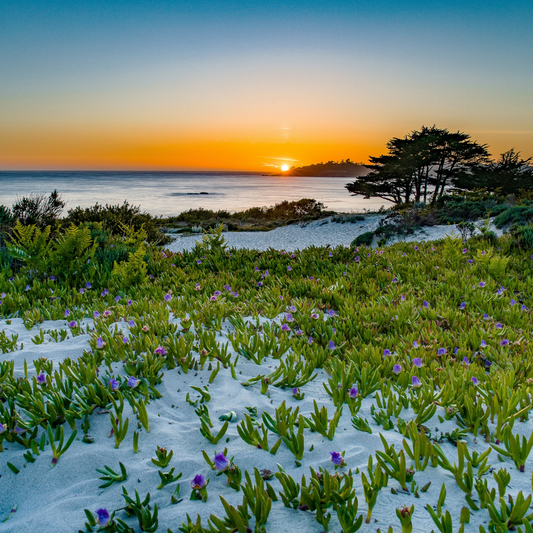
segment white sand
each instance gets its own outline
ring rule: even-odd
[[[212,512],[222,517],[223,509],[218,496],[222,495],[233,505],[241,504],[242,494],[227,487],[223,476],[215,477],[204,461],[201,451],[205,450],[212,456],[226,446],[240,469],[252,471],[254,467],[277,471],[276,463],[280,463],[299,483],[303,473],[309,478],[309,467],[333,469],[329,460],[331,451],[346,451],[347,469],[365,469],[369,455],[382,448],[379,432],[383,432],[389,442],[401,447],[402,435],[376,425],[370,415],[371,397],[366,398],[359,414],[370,421],[373,433],[356,432],[352,427],[349,410],[345,408],[333,443],[316,433],[305,432],[306,451],[300,468],[296,467],[294,457],[283,444],[275,456],[247,444],[238,437],[237,423],[230,424],[226,437],[215,447],[200,435],[200,422],[185,397],[191,385],[205,386],[211,372],[207,370],[182,374],[176,369],[166,371],[159,390],[164,397],[149,404],[150,433],[141,430],[138,455],[133,454],[132,439],[135,418],[126,402],[125,413],[130,419],[130,429],[119,449],[114,449],[114,439],[109,439],[110,425],[108,414],[92,414],[90,434],[95,438],[94,444],[85,444],[78,438],[54,468],[50,470],[51,450],[48,445],[32,465],[25,462],[22,446],[5,443],[0,459],[0,521],[15,504],[19,509],[6,523],[0,523],[0,532],[64,533],[84,530],[84,507],[94,511],[102,506],[110,510],[124,507],[120,483],[102,490],[95,469],[107,465],[118,471],[118,461],[124,462],[129,478],[123,483],[131,495],[137,488],[142,498],[149,491],[159,508],[159,531],[164,532],[169,528],[176,533],[187,512],[195,518],[198,513],[206,520]],[[209,389],[212,396],[208,406],[216,431],[220,428],[219,415],[231,409],[237,412],[241,421],[246,406],[257,406],[259,414],[265,411],[272,413],[285,400],[289,406],[299,406],[302,413],[308,415],[315,400],[333,414],[334,408],[322,385],[327,376],[320,370],[317,379],[302,388],[306,399],[296,402],[290,391],[270,387],[269,396],[260,394],[259,385],[244,388],[240,382],[258,375],[272,372],[279,362],[269,359],[259,366],[240,358],[237,381],[232,378],[229,370],[222,369]],[[411,495],[392,495],[391,487],[400,488],[393,479],[380,494],[369,525],[364,524],[360,531],[370,533],[381,527],[384,533],[390,524],[399,532],[400,526],[394,510],[403,505],[415,504],[414,532],[428,532],[435,528],[425,508],[426,503],[436,504],[442,482],[447,486],[446,508],[451,511],[455,521],[465,503],[464,496],[449,473],[441,469],[428,467],[424,472],[416,472],[415,479],[420,487],[431,481],[431,488],[417,500]],[[39,330],[26,331],[20,319],[14,319],[11,326],[0,320],[0,330],[19,333],[24,349],[0,356],[0,360],[15,358],[17,374],[21,373],[24,358],[30,361],[41,355],[58,362],[67,357],[76,358],[89,347],[87,334],[58,343],[49,342],[36,346],[29,339]],[[286,509],[279,500],[274,504],[267,525],[268,532],[318,533],[324,531],[311,513]],[[171,506],[170,499],[176,483],[156,491],[159,480],[157,469],[151,462],[156,445],[175,451],[167,471],[172,467],[184,474],[180,482],[183,501]],[[526,463],[526,474],[518,474],[512,462],[500,463],[493,451],[489,461],[496,468],[505,467],[513,474],[509,491],[515,495],[519,490],[530,491],[533,454]],[[208,502],[189,501],[191,479],[199,472],[211,478]],[[450,431],[457,427],[452,421],[440,424],[436,416],[426,425],[433,430]],[[480,519],[487,520],[487,511],[474,514],[465,531],[477,531]],[[359,512],[366,512],[360,475],[354,475],[359,502]],[[467,439],[469,448],[481,451],[488,447],[480,437],[477,444],[470,434]],[[444,442],[442,446],[450,460],[457,460],[456,448]],[[216,340],[221,344],[233,328],[227,323]],[[44,329],[66,327],[64,323],[46,322],[40,326]],[[334,513],[329,530],[339,533],[340,529]],[[531,431],[531,422],[515,425],[515,430]],[[21,470],[17,476],[6,467],[8,460]],[[401,412],[404,419],[413,417],[412,410]],[[126,520],[139,532],[135,518]],[[490,486],[496,486],[491,475],[486,475]],[[271,482],[276,490],[281,490],[276,479]],[[116,365],[116,374],[123,375],[120,365]],[[276,435],[270,434],[269,443],[274,444]],[[124,511],[116,516],[124,518]],[[71,430],[65,425],[66,434]]]
[[[376,230],[385,215],[371,215],[365,217],[364,221],[353,223],[340,223],[331,221],[331,217],[302,224],[294,224],[274,229],[268,232],[224,232],[224,237],[230,247],[256,249],[262,251],[272,248],[280,250],[293,251],[313,246],[349,246],[356,237],[366,232]],[[387,244],[399,241],[411,242],[416,241],[431,241],[440,239],[455,232],[456,235],[460,235],[456,225],[435,225],[424,229],[412,235],[402,236],[389,240]],[[183,237],[179,236],[166,247],[173,252],[192,250],[196,242],[202,239],[201,235]],[[503,233],[491,224],[491,229],[499,235]],[[374,247],[376,244],[376,238],[374,238]]]
[[[346,451],[347,469],[366,469],[368,457],[383,448],[378,433],[383,432],[389,442],[401,447],[403,437],[395,431],[385,431],[369,416],[373,397],[366,398],[359,414],[370,422],[373,433],[356,432],[352,427],[349,410],[345,408],[333,442],[315,433],[305,432],[306,451],[300,468],[296,467],[294,457],[283,443],[275,456],[246,444],[238,435],[236,423],[231,424],[226,436],[217,446],[210,444],[200,433],[200,423],[191,406],[184,400],[192,385],[205,386],[210,374],[208,370],[183,374],[174,369],[165,371],[163,382],[158,388],[164,397],[149,404],[150,433],[141,430],[138,455],[133,454],[132,443],[135,417],[126,402],[125,415],[131,420],[128,435],[118,450],[114,448],[114,439],[108,438],[111,427],[108,414],[92,414],[90,433],[96,440],[93,444],[83,444],[78,421],[78,437],[54,468],[50,469],[52,453],[48,445],[32,465],[23,458],[25,451],[20,445],[4,443],[4,453],[0,454],[0,520],[6,517],[13,506],[18,505],[18,510],[6,523],[0,523],[0,532],[69,533],[84,529],[84,508],[94,511],[101,506],[113,511],[124,506],[120,483],[102,490],[96,469],[106,465],[117,471],[119,460],[126,466],[128,477],[124,484],[131,496],[136,488],[143,498],[148,491],[159,508],[159,532],[170,530],[176,533],[187,512],[194,518],[200,513],[205,527],[210,513],[224,516],[219,494],[235,505],[242,503],[242,493],[226,487],[224,476],[215,477],[204,461],[201,451],[206,450],[211,457],[226,446],[240,468],[252,472],[254,467],[277,471],[276,463],[280,463],[299,484],[302,474],[309,478],[309,467],[332,469],[329,451]],[[260,394],[260,386],[242,387],[241,382],[258,375],[272,372],[279,362],[271,359],[258,366],[241,358],[237,367],[238,381],[232,378],[229,370],[222,369],[209,389],[212,397],[208,405],[215,432],[220,428],[219,415],[231,409],[237,412],[241,421],[246,406],[257,406],[259,414],[265,411],[272,413],[285,400],[289,406],[299,406],[302,413],[308,416],[315,400],[333,414],[333,404],[322,385],[328,376],[321,370],[317,379],[302,388],[305,400],[296,402],[290,391],[270,387],[268,396]],[[416,472],[415,479],[420,487],[431,481],[431,488],[417,500],[411,495],[393,495],[389,489],[399,486],[393,479],[380,493],[370,524],[363,524],[361,532],[387,531],[389,525],[401,531],[394,509],[415,503],[414,532],[428,532],[436,528],[424,507],[427,503],[436,504],[442,482],[446,483],[448,495],[444,509],[451,510],[457,530],[460,510],[466,503],[450,473],[440,468],[428,468],[423,472]],[[288,226],[266,233],[225,233],[230,246],[295,250],[311,245],[348,245],[358,234],[376,227],[380,217],[368,217],[363,224],[342,224],[320,221],[303,226]],[[35,373],[31,362],[39,357],[47,357],[57,363],[67,357],[77,359],[89,346],[87,334],[56,343],[49,338],[41,345],[34,345],[30,339],[40,330],[36,327],[28,333],[20,319],[13,319],[10,326],[0,320],[0,328],[9,336],[17,332],[25,348],[0,356],[0,360],[15,359],[16,376],[23,376],[24,360],[28,360],[29,373]],[[286,509],[280,501],[274,503],[267,524],[268,532],[318,533],[324,530],[315,520],[314,514]],[[175,454],[166,471],[173,467],[184,475],[180,481],[183,501],[171,506],[170,499],[176,482],[158,491],[158,469],[151,462],[157,445],[173,450]],[[514,495],[521,490],[530,493],[533,455],[527,461],[525,474],[518,473],[511,462],[500,463],[493,451],[488,461],[496,468],[505,467],[513,475],[509,490]],[[191,479],[199,473],[211,478],[208,502],[189,501]],[[409,240],[436,239],[453,232],[454,226],[436,226],[427,229],[425,235],[411,236]],[[465,532],[477,531],[481,519],[486,524],[488,513],[484,511],[474,514]],[[354,474],[360,513],[367,513],[360,476]],[[440,424],[436,415],[426,426],[445,432],[457,427],[452,421]],[[169,248],[175,251],[193,247],[194,238],[178,238]],[[467,438],[469,449],[483,451],[487,446],[480,437],[477,442],[470,434]],[[40,326],[43,330],[67,328],[63,321],[45,322]],[[442,446],[451,462],[457,459],[456,448],[444,442]],[[514,426],[516,431],[530,432],[532,421]],[[336,517],[333,513],[329,531],[341,532]],[[226,324],[217,341],[222,344],[231,326]],[[6,467],[8,461],[21,470],[17,476]],[[414,415],[410,409],[400,415],[407,420]],[[121,365],[116,364],[115,375],[124,375]],[[139,532],[136,518],[126,520]],[[277,491],[280,485],[275,478],[271,483]],[[495,486],[492,476],[486,475],[490,486]],[[276,435],[270,434],[269,443],[274,444]],[[127,327],[121,322],[120,327],[127,333]],[[65,430],[68,436],[71,429],[65,424]],[[125,518],[121,510],[116,516]]]

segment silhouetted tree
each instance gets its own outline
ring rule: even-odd
[[[414,202],[434,203],[443,195],[447,187],[460,178],[464,180],[477,168],[487,163],[489,155],[486,146],[471,140],[469,135],[462,132],[451,133],[446,129],[440,129],[435,126],[429,127],[423,126],[420,131],[414,131],[402,138],[393,138],[387,143],[388,154],[370,158],[370,164],[364,165],[372,171],[364,176],[359,177],[352,183],[347,184],[346,188],[354,195],[361,195],[367,198],[379,197],[397,204]]]
[[[531,163],[532,158],[522,159],[519,153],[513,148],[501,154],[499,160],[477,168],[472,174],[465,179],[461,176],[453,182],[456,188],[463,190],[484,189],[491,193],[496,192],[506,195],[511,194],[516,194],[522,191],[533,191],[533,167]]]

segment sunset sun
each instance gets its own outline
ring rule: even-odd
[[[284,172],[285,172],[289,170],[289,166],[285,164],[281,166],[281,170]]]

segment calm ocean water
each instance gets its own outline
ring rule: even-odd
[[[158,172],[107,172],[29,171],[25,172],[0,172],[0,204],[11,205],[18,197],[35,193],[50,193],[56,188],[67,202],[66,210],[79,205],[84,207],[94,205],[97,201],[101,204],[117,204],[127,200],[154,215],[175,215],[190,208],[223,209],[233,212],[257,206],[270,206],[283,200],[297,200],[303,198],[314,198],[332,210],[346,212],[378,209],[384,202],[378,199],[368,200],[358,197],[352,197],[344,187],[351,179],[343,178],[263,176],[256,174]]]

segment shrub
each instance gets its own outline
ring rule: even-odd
[[[374,234],[374,232],[370,231],[368,232],[363,233],[354,239],[351,244],[352,247],[365,245],[366,246],[371,246],[373,240]]]
[[[61,214],[63,209],[66,204],[62,199],[56,189],[47,198],[45,194],[35,194],[25,197],[20,198],[12,207],[11,211],[13,219],[18,219],[23,225],[35,225],[42,229],[49,225],[53,226]]]
[[[121,205],[107,205],[103,206],[98,203],[91,207],[83,208],[79,207],[69,210],[65,221],[77,225],[84,223],[102,223],[102,229],[109,231],[115,235],[124,235],[124,227],[130,227],[137,231],[144,229],[147,235],[146,239],[149,243],[158,244],[165,244],[170,242],[170,238],[166,236],[159,230],[158,225],[159,217],[155,217],[146,212],[141,212],[140,206],[132,206],[126,201]]]

